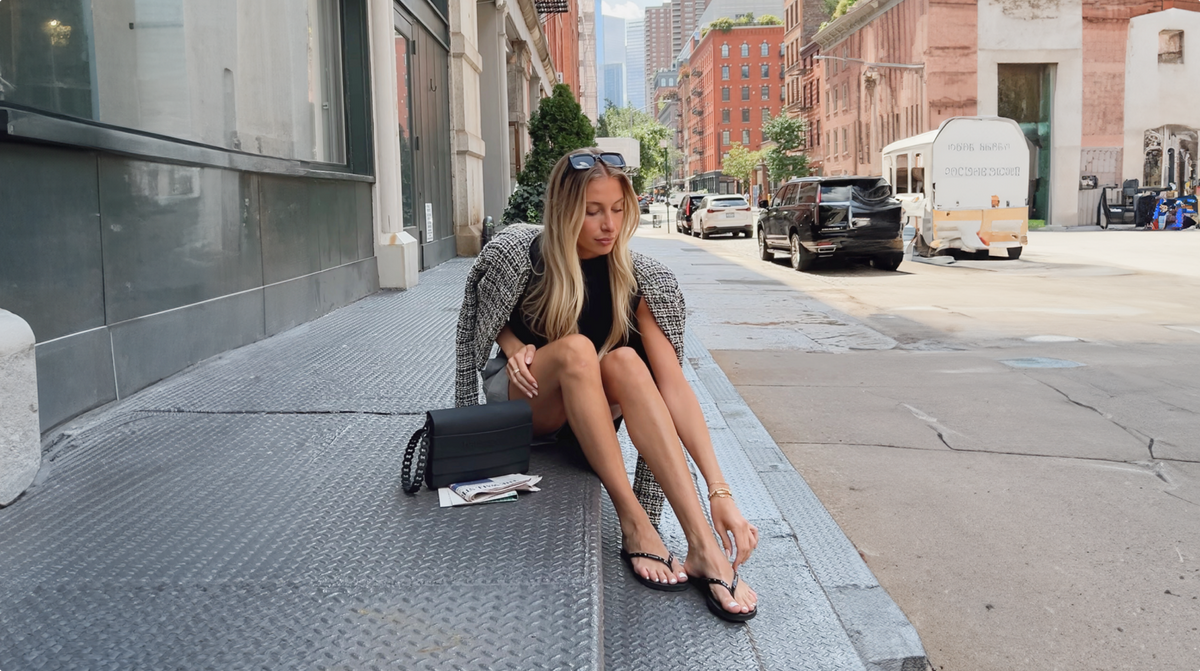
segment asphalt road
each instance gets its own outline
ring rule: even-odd
[[[950,670],[1033,669],[1200,669],[1200,263],[1200,232],[1033,232],[1022,260],[993,259],[941,265],[907,261],[893,274],[857,264],[827,263],[806,274],[757,258],[754,240],[723,237],[703,241],[677,234],[671,224],[654,229],[645,215],[634,247],[667,262],[677,273],[688,299],[689,321],[735,386],[827,507],[920,633],[934,668]]]

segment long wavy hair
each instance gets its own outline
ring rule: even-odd
[[[612,303],[613,327],[598,353],[601,357],[618,345],[633,326],[631,299],[638,289],[628,244],[638,225],[640,216],[637,198],[629,177],[620,169],[606,164],[595,150],[587,150],[596,155],[594,167],[584,170],[574,169],[569,160],[570,154],[559,159],[550,174],[545,200],[541,246],[544,271],[531,279],[529,293],[521,308],[534,330],[551,342],[578,332],[578,323],[583,307],[586,291],[576,244],[586,215],[586,192],[588,184],[596,179],[617,178],[623,194],[623,221],[616,234],[613,248],[607,256]]]

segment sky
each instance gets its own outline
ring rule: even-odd
[[[618,0],[604,0],[602,3],[602,14],[606,16],[616,17],[629,20],[644,19],[644,9],[649,6],[658,6],[662,4],[664,0],[627,0],[623,3]]]

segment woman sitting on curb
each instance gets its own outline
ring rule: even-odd
[[[613,502],[622,529],[623,555],[641,584],[668,592],[686,589],[689,578],[705,592],[710,610],[725,620],[744,621],[756,616],[757,594],[738,578],[736,569],[756,548],[758,531],[740,513],[719,468],[701,408],[682,372],[684,303],[674,275],[658,262],[629,250],[629,242],[639,223],[638,203],[620,154],[584,150],[559,159],[549,178],[543,227],[514,225],[499,234],[482,251],[469,275],[457,333],[456,405],[478,403],[480,370],[488,402],[525,398],[533,409],[534,435],[553,435],[568,424]],[[658,515],[653,503],[643,508],[627,478],[613,419],[622,416],[641,459],[647,464],[679,519],[689,544],[686,560],[679,563],[667,549],[647,513]],[[725,550],[713,535],[691,479],[681,440],[709,485],[711,517]],[[487,366],[493,341],[502,352]],[[635,486],[645,490],[648,478],[636,477]]]

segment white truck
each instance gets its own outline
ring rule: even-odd
[[[1028,204],[1031,168],[1029,145],[1019,126],[1013,120],[997,117],[954,117],[943,122],[938,129],[889,144],[882,149],[884,174],[903,205],[905,214],[916,229],[914,244],[918,253],[925,257],[955,249],[985,257],[994,249],[1004,249],[1009,258],[1019,258],[1028,238]]]

